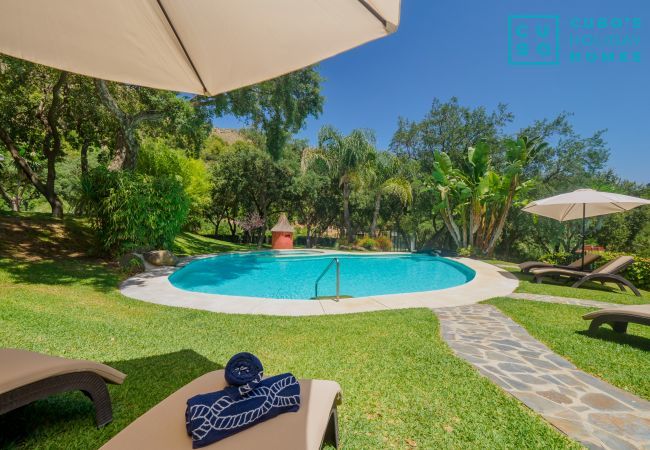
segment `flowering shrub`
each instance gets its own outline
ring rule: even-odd
[[[390,251],[392,248],[392,241],[386,236],[380,236],[374,239],[377,247],[382,251]]]

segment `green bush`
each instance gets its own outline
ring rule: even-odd
[[[377,247],[382,251],[390,251],[392,248],[392,241],[386,236],[380,236],[374,239]]]
[[[545,254],[540,257],[540,261],[545,262],[549,264],[560,265],[566,265],[576,260],[577,258],[576,254],[565,252],[556,252],[554,253],[549,253]]]
[[[376,240],[370,237],[366,236],[357,240],[355,243],[356,246],[364,248],[368,250],[376,250],[378,247]]]
[[[196,231],[200,226],[201,220],[211,201],[211,179],[206,164],[201,160],[188,157],[182,150],[169,147],[165,142],[159,139],[150,139],[144,141],[139,153],[136,172],[154,177],[176,178],[181,184],[190,202],[190,207],[188,215],[187,227]]]
[[[102,167],[92,170],[82,181],[83,201],[95,230],[99,248],[110,255],[118,255],[131,251],[139,251],[170,248],[175,237],[180,231],[187,218],[190,201],[180,181],[169,177],[155,177],[130,171],[112,172]]]
[[[462,247],[457,249],[458,256],[463,257],[471,257],[474,253],[474,249],[471,245],[466,247]]]

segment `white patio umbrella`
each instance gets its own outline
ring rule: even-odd
[[[555,219],[561,222],[582,218],[582,265],[584,269],[585,241],[585,221],[587,217],[593,217],[627,211],[640,206],[650,204],[650,200],[620,194],[598,191],[590,189],[579,189],[575,191],[531,202],[521,210],[523,211]]]
[[[64,70],[103,79],[182,92],[213,95],[276,77],[312,64],[372,40],[385,36],[397,30],[400,16],[400,0],[64,0],[1,0],[0,5],[0,53]]]

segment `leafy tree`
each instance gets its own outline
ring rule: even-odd
[[[398,128],[393,137],[390,148],[399,155],[405,155],[421,162],[424,171],[429,172],[432,168],[435,153],[442,152],[447,154],[455,164],[461,163],[464,157],[464,153],[468,147],[475,145],[481,140],[492,144],[496,143],[502,128],[513,120],[514,116],[508,110],[506,104],[499,104],[494,112],[489,112],[483,107],[471,108],[460,105],[456,97],[452,97],[448,102],[443,103],[438,99],[434,99],[430,110],[420,122],[400,118],[398,122]]]
[[[260,149],[250,142],[241,141],[233,144],[228,151],[225,151],[213,167],[213,204],[212,209],[220,213],[219,218],[229,213],[235,219],[246,217],[255,212],[262,218],[264,225],[258,239],[258,245],[262,245],[268,223],[269,216],[275,212],[273,208],[281,204],[283,200],[288,194],[293,174],[289,168],[280,161],[274,161],[266,151]]]
[[[54,217],[63,217],[63,205],[55,189],[56,171],[56,161],[62,154],[61,116],[65,101],[65,90],[69,74],[7,57],[0,57],[0,140],[24,175],[34,187],[49,203]],[[46,167],[45,181],[33,167],[43,161]]]
[[[350,211],[350,198],[354,187],[361,185],[361,175],[366,166],[375,157],[374,135],[366,130],[353,130],[349,135],[345,136],[332,127],[326,126],[320,129],[318,138],[319,144],[319,149],[305,149],[302,158],[302,170],[306,171],[309,166],[318,160],[324,162],[337,181],[342,193],[342,201],[343,219],[348,241],[353,241],[352,225]]]
[[[497,173],[493,165],[491,155],[494,151],[492,146],[486,142],[480,142],[475,146],[468,149],[464,166],[455,167],[447,153],[436,153],[433,174],[434,185],[437,189],[437,210],[441,212],[444,223],[458,247],[475,247],[485,254],[491,255],[502,234],[508,213],[517,195],[531,186],[531,180],[524,181],[522,177],[523,169],[540,153],[544,151],[547,145],[538,139],[521,136],[516,140],[505,140],[505,167]]]
[[[197,99],[197,103],[212,106],[216,115],[232,114],[245,119],[254,127],[262,132],[265,138],[266,149],[274,160],[279,160],[281,152],[291,135],[297,133],[304,125],[308,117],[317,117],[321,114],[324,100],[320,92],[321,77],[315,67],[309,67],[274,79],[227,93],[208,99]]]
[[[398,199],[404,206],[411,204],[413,199],[413,194],[410,181],[401,173],[402,169],[402,161],[397,157],[391,154],[384,152],[379,152],[366,171],[365,178],[365,187],[371,191],[374,195],[374,207],[372,217],[372,221],[369,232],[371,237],[375,237],[381,205],[382,198],[386,196],[393,196]]]
[[[172,92],[158,90],[131,85],[125,85],[98,80],[94,80],[96,90],[102,103],[111,114],[115,122],[114,152],[109,166],[110,170],[135,169],[140,148],[140,137],[138,133],[141,128],[144,133],[154,137],[162,137],[170,141],[170,145],[181,145],[197,157],[210,130],[209,114],[203,105],[192,103],[187,99]]]

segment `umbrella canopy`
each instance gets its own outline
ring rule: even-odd
[[[578,190],[529,203],[523,210],[527,212],[555,219],[562,222],[582,218],[582,269],[584,269],[585,241],[585,218],[592,217],[627,211],[640,206],[650,204],[650,200],[619,194],[598,191],[590,189],[578,189]]]
[[[9,55],[64,70],[103,79],[182,92],[213,95],[276,77],[312,64],[354,47],[397,31],[400,14],[400,0],[67,0],[63,2],[48,0],[3,0],[0,4],[0,52]]]
[[[610,214],[630,210],[639,206],[650,204],[650,200],[619,194],[598,191],[590,189],[578,189],[578,190],[529,203],[523,210],[527,212],[551,218],[560,221],[565,221]]]

